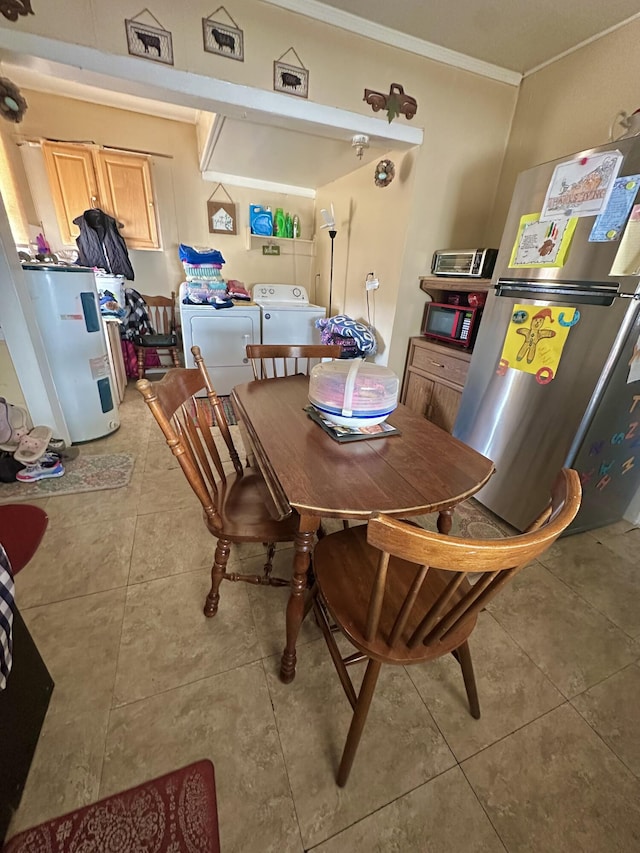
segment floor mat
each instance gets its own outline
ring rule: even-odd
[[[502,538],[515,535],[520,533],[474,499],[470,499],[456,506],[454,513],[451,535],[460,538],[490,539],[495,538]],[[412,519],[426,529],[436,531],[438,514],[434,513]]]
[[[55,479],[45,479],[30,483],[17,482],[8,484],[0,484],[0,503],[30,500],[66,494],[120,488],[126,486],[130,481],[134,465],[134,456],[127,454],[106,454],[102,455],[81,455],[69,461],[63,460],[65,475]]]
[[[215,415],[207,397],[197,399],[197,404],[205,417],[206,423],[210,426],[216,426]],[[237,420],[229,396],[221,396],[220,399],[229,425],[237,425]],[[195,412],[190,404],[190,415],[196,421]]]

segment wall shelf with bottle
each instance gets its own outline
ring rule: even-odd
[[[280,247],[281,254],[294,254],[302,256],[313,256],[315,253],[315,239],[288,238],[273,236],[265,236],[252,234],[249,227],[246,230],[246,248],[249,250],[261,250],[262,247],[268,245],[276,245]]]

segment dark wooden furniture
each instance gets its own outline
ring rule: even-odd
[[[267,378],[280,377],[302,373],[308,376],[312,367],[324,358],[336,359],[340,357],[342,350],[339,345],[281,345],[251,344],[246,347],[247,356],[251,361],[254,376],[256,380]]]
[[[337,443],[305,414],[303,408],[308,402],[308,379],[302,375],[238,385],[232,392],[231,398],[270,493],[275,512],[283,518],[293,508],[300,514],[295,543],[294,572],[287,612],[287,638],[281,666],[281,679],[289,683],[295,676],[296,642],[303,614],[307,572],[313,539],[322,517],[367,520],[377,511],[399,518],[426,513],[439,512],[438,527],[443,534],[450,531],[454,506],[477,492],[493,473],[492,462],[401,404],[388,420],[401,430],[403,435],[344,444]]]
[[[18,808],[53,689],[54,683],[16,606],[13,615],[13,662],[5,689],[0,692],[0,811],[0,843],[4,837],[14,812]],[[26,566],[38,548],[48,524],[48,517],[40,507],[22,504],[0,505],[0,540],[8,556],[14,577]],[[19,577],[16,581],[16,598],[19,602]]]
[[[218,539],[212,570],[212,585],[204,606],[204,614],[210,618],[216,614],[220,598],[219,587],[223,579],[275,586],[286,586],[290,581],[271,576],[275,542],[295,540],[298,518],[290,511],[280,520],[275,520],[265,504],[262,477],[256,468],[243,468],[233,441],[222,403],[215,393],[198,346],[191,349],[195,359],[196,369],[177,368],[167,373],[159,382],[151,383],[145,379],[137,381],[137,387],[158,423],[172,452],[176,457],[191,487],[202,504],[204,521],[210,533]],[[226,571],[232,543],[255,542],[267,543],[267,558],[262,575],[233,573]],[[233,470],[228,473],[211,431],[211,422],[195,395],[205,389]]]
[[[22,832],[9,841],[2,853],[32,853],[36,851],[55,851],[59,853],[74,851],[88,851],[118,853],[131,853],[135,851],[195,851],[199,853],[220,853],[220,846],[214,768],[209,760],[204,759],[125,791],[118,793]]]
[[[421,663],[452,653],[460,665],[472,717],[479,719],[480,711],[468,639],[475,626],[479,612],[516,573],[546,550],[573,520],[580,506],[581,488],[578,472],[564,469],[554,483],[550,514],[530,532],[511,538],[484,541],[453,539],[377,514],[365,525],[322,538],[314,552],[315,583],[310,602],[320,625],[345,692],[354,712],[337,777],[337,785],[344,786],[351,770],[382,664],[406,665]],[[358,694],[347,672],[347,665],[366,659],[368,665]],[[329,618],[359,651],[343,658],[334,637]]]
[[[469,367],[471,352],[460,347],[418,336],[410,339],[401,397],[401,401],[411,409],[449,432],[453,429]],[[488,292],[490,284],[488,280],[433,276],[420,278],[420,287],[435,302],[446,302],[450,293]]]
[[[177,334],[175,310],[175,293],[171,292],[171,297],[159,296],[142,296],[148,308],[148,313],[150,322],[155,331],[153,334],[136,335],[132,341],[136,350],[138,365],[138,378],[143,379],[145,375],[145,369],[146,353],[148,349],[168,351],[174,367],[180,367],[178,352],[179,343]]]

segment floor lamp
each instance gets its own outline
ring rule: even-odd
[[[321,213],[325,221],[321,228],[324,229],[328,229],[328,233],[331,240],[330,269],[329,300],[329,316],[331,316],[332,310],[333,268],[334,270],[334,242],[337,232],[335,225],[335,215],[332,202],[330,206],[331,207],[330,214],[326,209],[322,209]]]

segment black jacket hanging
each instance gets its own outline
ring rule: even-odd
[[[76,238],[79,254],[78,262],[85,266],[101,268],[114,275],[122,275],[127,279],[133,281],[135,276],[129,259],[126,244],[118,229],[116,220],[97,207],[87,210],[73,221],[80,230],[80,235]]]

